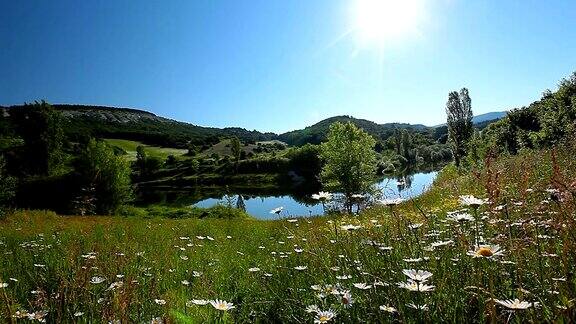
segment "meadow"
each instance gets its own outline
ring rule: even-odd
[[[167,157],[171,155],[178,158],[183,158],[188,151],[189,150],[184,149],[172,148],[149,145],[136,141],[121,139],[105,139],[106,142],[112,146],[118,147],[126,152],[127,159],[131,161],[135,161],[137,154],[137,147],[142,146],[145,150],[148,155],[161,159],[163,162]]]
[[[574,277],[575,251],[575,200],[576,144],[566,144],[554,150],[527,151],[515,156],[490,160],[466,172],[456,170],[453,166],[445,166],[428,193],[409,201],[387,200],[356,215],[336,215],[314,218],[281,218],[272,222],[250,219],[179,219],[96,216],[63,216],[41,211],[17,211],[0,222],[0,315],[7,322],[45,321],[50,322],[151,322],[155,323],[244,322],[340,322],[363,323],[388,322],[570,322],[575,316],[576,281]]]

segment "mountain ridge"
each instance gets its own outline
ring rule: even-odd
[[[65,104],[52,104],[54,108],[60,111],[67,121],[68,132],[76,136],[115,137],[138,140],[152,144],[181,147],[186,147],[190,144],[199,145],[214,143],[223,137],[230,137],[235,136],[246,142],[274,140],[280,140],[291,145],[300,146],[308,143],[317,144],[324,139],[330,125],[334,122],[352,122],[374,136],[384,140],[391,136],[396,129],[405,129],[409,131],[429,134],[436,139],[440,138],[444,132],[441,125],[433,126],[397,122],[380,124],[366,119],[362,119],[347,115],[340,115],[327,118],[305,128],[282,133],[262,132],[255,130],[250,131],[240,127],[227,127],[221,128],[195,125],[191,123],[178,121],[157,115],[153,113],[142,109],[93,105]],[[475,116],[474,124],[483,123],[502,118],[506,112],[491,112]],[[23,109],[25,105],[0,106],[5,115],[12,109]]]

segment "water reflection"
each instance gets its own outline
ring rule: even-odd
[[[317,186],[309,187],[287,188],[219,187],[187,188],[149,188],[140,190],[138,200],[141,205],[156,204],[162,204],[176,206],[187,206],[210,207],[220,203],[245,210],[252,216],[263,219],[274,219],[280,217],[304,217],[324,214],[325,210],[337,208],[338,203],[329,203],[323,204],[317,200],[312,199],[311,195],[320,191]],[[394,177],[382,177],[376,185],[381,192],[381,198],[394,198],[398,197],[407,198],[418,196],[428,188],[436,177],[437,172],[430,172],[426,173],[405,174]],[[283,207],[283,211],[278,214],[269,212],[277,207]],[[333,199],[338,200],[338,194]]]

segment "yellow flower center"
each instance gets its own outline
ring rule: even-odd
[[[477,251],[477,255],[478,254],[485,257],[489,257],[493,255],[494,254],[492,250],[488,247],[482,247]]]
[[[328,321],[329,320],[328,316],[322,315],[324,316],[322,316],[319,318],[320,322],[321,322],[323,323]]]

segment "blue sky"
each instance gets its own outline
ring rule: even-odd
[[[331,116],[344,114],[380,122],[405,122],[435,125],[445,121],[444,109],[448,91],[469,87],[475,114],[503,110],[530,104],[547,88],[554,89],[558,81],[576,70],[576,1],[500,0],[418,0],[418,19],[408,20],[409,30],[393,37],[368,40],[358,29],[357,0],[294,0],[92,1],[23,1],[3,1],[0,5],[0,105],[8,105],[44,99],[52,103],[77,103],[142,108],[163,116],[204,126],[236,126],[264,131],[282,132],[303,127]],[[401,7],[394,15],[382,13],[387,22],[378,27],[396,31],[393,20],[406,14]]]

